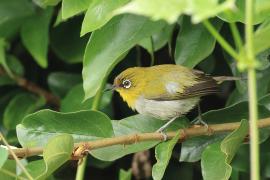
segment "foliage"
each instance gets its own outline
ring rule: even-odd
[[[20,161],[34,179],[60,179],[75,178],[76,170],[69,160],[72,154],[74,143],[112,138],[132,134],[154,132],[166,122],[142,115],[134,115],[116,93],[106,90],[112,83],[115,76],[126,68],[134,66],[145,66],[170,63],[179,64],[192,68],[198,69],[216,76],[224,75],[241,77],[243,79],[236,82],[226,82],[221,85],[221,93],[214,96],[203,97],[201,102],[203,113],[202,117],[208,124],[218,124],[241,121],[241,125],[236,131],[206,136],[199,136],[186,139],[181,146],[176,143],[181,133],[165,143],[155,140],[124,145],[119,144],[92,150],[90,146],[89,159],[82,162],[90,173],[84,173],[84,166],[80,166],[82,174],[77,175],[77,179],[89,178],[94,179],[130,179],[135,176],[133,164],[130,160],[134,153],[150,149],[154,147],[156,162],[148,159],[152,165],[152,175],[154,179],[177,179],[181,176],[187,179],[225,179],[250,176],[249,164],[241,162],[249,160],[249,149],[247,144],[241,143],[247,140],[248,126],[247,118],[255,117],[258,109],[258,119],[270,117],[270,4],[270,0],[258,0],[252,4],[255,12],[251,13],[253,20],[248,23],[247,1],[239,0],[146,0],[17,0],[0,0],[0,130],[12,146],[30,148],[44,147],[43,156],[28,157],[26,161]],[[0,176],[6,179],[25,178],[25,172],[16,170],[17,166],[14,160],[8,160],[8,150],[0,146]],[[269,143],[269,129],[260,129],[261,178],[269,178],[270,155],[267,150]],[[192,111],[185,117],[180,117],[166,131],[176,131],[190,126],[189,120],[197,119]],[[250,111],[250,101],[256,106],[256,93],[258,97],[257,110]],[[251,24],[254,30],[251,36],[244,33],[251,29]],[[256,85],[250,83],[257,73]],[[256,67],[256,74],[249,75]],[[199,174],[197,165],[202,166]],[[107,167],[110,173],[104,173]],[[254,137],[251,133],[251,142]]]

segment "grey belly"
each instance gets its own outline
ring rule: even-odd
[[[168,120],[174,117],[179,117],[187,113],[197,105],[200,99],[199,97],[187,99],[179,100],[167,101],[163,101],[149,100],[142,97],[136,101],[135,108],[138,113],[152,116],[160,119],[167,120]]]

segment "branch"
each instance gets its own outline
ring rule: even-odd
[[[44,97],[47,103],[52,105],[56,107],[57,109],[60,105],[60,100],[59,98],[48,91],[42,88],[36,84],[22,77],[16,76],[14,77],[9,77],[13,79],[17,82],[17,85],[27,90],[43,97]],[[1,66],[0,68],[0,76],[3,75],[7,74],[3,68]]]
[[[107,147],[115,145],[125,145],[134,144],[139,142],[150,141],[163,141],[164,138],[162,134],[156,132],[152,133],[143,133],[127,135],[97,140],[87,142],[75,143],[74,148],[74,152],[71,158],[74,160],[82,158],[88,151],[100,148]],[[217,124],[209,125],[209,130],[204,126],[196,127],[192,127],[185,129],[181,129],[180,131],[179,144],[189,138],[197,136],[210,135],[226,132],[232,131],[236,129],[240,126],[240,122],[231,123]],[[36,147],[34,148],[20,148],[11,150],[18,156],[16,157],[24,158],[32,156],[39,155],[43,153],[43,149],[40,147]],[[269,118],[261,119],[258,123],[259,128],[270,127],[270,117]],[[176,135],[178,131],[173,132],[167,132],[168,139],[172,139]],[[11,154],[9,154],[9,158],[12,158]]]

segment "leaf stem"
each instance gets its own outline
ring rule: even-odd
[[[216,39],[219,43],[227,52],[229,54],[236,60],[240,60],[240,58],[236,51],[232,48],[230,44],[223,38],[215,28],[208,20],[204,20],[203,23],[204,25],[208,30]]]
[[[153,66],[155,62],[154,51],[155,51],[154,48],[154,43],[152,35],[150,38],[151,46],[151,53],[150,51],[151,61],[150,66]]]
[[[242,49],[243,45],[241,37],[237,27],[235,23],[229,23],[229,24],[233,37],[236,49],[239,51]]]
[[[253,25],[254,5],[254,1],[252,0],[247,0],[246,3],[245,19],[246,19],[245,27],[246,49],[247,58],[246,62],[248,66],[248,89],[249,101],[250,135],[250,145],[251,173],[251,180],[259,180],[259,171],[260,167],[259,160],[259,144],[258,121],[258,114],[257,99],[256,72],[255,67],[256,62],[254,53],[253,36],[254,35],[253,30]]]

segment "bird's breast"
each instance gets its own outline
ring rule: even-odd
[[[187,99],[178,100],[164,101],[152,100],[146,99],[142,96],[136,100],[135,104],[135,108],[137,112],[141,114],[148,115],[161,119],[166,120],[168,120],[174,117],[179,117],[187,113],[192,109],[198,104],[200,98],[198,97],[191,98]]]

